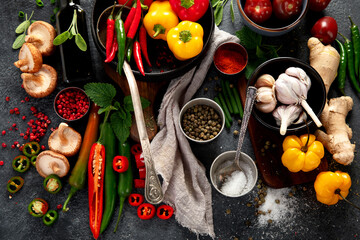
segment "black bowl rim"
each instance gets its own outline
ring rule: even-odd
[[[288,61],[292,61],[306,68],[306,73],[308,70],[311,71],[316,77],[316,78],[320,79],[320,86],[323,91],[321,92],[323,93],[321,106],[318,113],[315,115],[318,117],[320,116],[324,108],[326,101],[326,91],[324,83],[321,76],[319,74],[311,65],[299,59],[291,57],[278,57],[269,60],[263,63],[256,68],[249,79],[246,87],[253,86],[249,83],[254,82],[253,78],[256,73],[262,68],[266,65],[270,64],[274,62]],[[281,127],[276,127],[265,122],[259,117],[255,110],[256,109],[252,109],[252,114],[256,120],[262,124],[264,126],[272,130],[279,131]],[[293,125],[290,125],[287,129],[287,133],[292,132],[298,131],[303,129],[306,128],[306,124],[303,124],[296,127],[290,127]],[[307,123],[309,126],[313,124],[314,123],[312,119],[310,119]]]
[[[174,77],[178,77],[178,76],[196,66],[203,58],[208,49],[210,44],[209,44],[212,38],[215,26],[214,14],[212,6],[209,0],[209,7],[211,19],[209,36],[203,44],[203,48],[200,54],[191,59],[190,59],[188,63],[183,65],[178,68],[170,70],[165,72],[159,73],[146,73],[144,77],[138,70],[131,69],[136,77],[136,80],[157,82],[162,81],[171,81]],[[96,32],[94,24],[94,20],[95,6],[98,0],[95,0],[92,5],[91,20],[90,24],[91,26],[91,31],[94,43],[98,51],[103,58],[105,57],[105,52],[99,43]],[[115,68],[114,62],[109,63]]]
[[[257,29],[267,32],[269,32],[278,33],[292,28],[296,26],[305,16],[309,8],[309,0],[303,0],[308,2],[306,2],[305,10],[304,8],[297,19],[288,25],[283,27],[276,28],[272,28],[264,27],[252,21],[245,13],[240,2],[242,0],[237,0],[237,4],[240,11],[240,13],[245,20],[246,21],[250,24]]]

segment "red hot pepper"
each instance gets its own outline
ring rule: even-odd
[[[99,237],[103,210],[103,198],[105,161],[105,149],[103,145],[99,143],[94,143],[91,148],[88,165],[88,185],[89,213],[90,227],[94,237],[96,239]]]
[[[139,178],[141,179],[145,179],[146,175],[146,168],[144,167],[140,168],[139,169]]]
[[[124,23],[125,32],[128,33],[130,26],[134,19],[136,11],[136,9],[135,5],[133,5]]]
[[[136,193],[132,193],[128,198],[128,201],[131,206],[138,206],[142,204],[144,200],[144,196],[140,194]]]
[[[144,57],[147,63],[150,67],[152,67],[151,62],[150,62],[147,50],[147,32],[144,26],[143,25],[140,27],[139,36],[139,41],[141,46],[141,50]]]
[[[137,41],[135,41],[133,47],[133,49],[134,59],[138,68],[138,69],[143,76],[145,76],[145,73],[143,64],[141,54],[141,50],[140,43]]]
[[[134,187],[137,188],[145,188],[145,180],[141,179],[134,179]]]
[[[112,61],[115,57],[118,50],[118,45],[116,35],[113,40],[111,51],[109,55],[105,60],[106,61],[103,61],[107,63]]]
[[[142,154],[137,154],[139,155],[135,155],[135,159],[136,165],[138,169],[145,167],[145,164],[144,159]]]
[[[131,152],[134,156],[138,155],[142,153],[142,149],[140,144],[136,144],[131,147]]]
[[[106,44],[106,58],[108,59],[112,50],[113,43],[114,39],[115,23],[113,16],[113,13],[116,5],[115,3],[112,9],[111,13],[107,19],[107,27]]]
[[[141,19],[141,11],[142,13],[141,1],[139,0],[137,0],[136,5],[136,11],[132,22],[131,23],[129,30],[127,33],[127,38],[134,39],[136,33]]]
[[[168,205],[163,205],[159,207],[158,206],[157,212],[157,216],[161,219],[166,220],[172,217],[174,211],[172,207]]]
[[[150,219],[154,217],[156,212],[155,206],[149,203],[144,203],[140,205],[137,210],[137,214],[140,219],[146,220]]]
[[[129,165],[129,161],[128,161],[127,157],[123,156],[115,156],[113,160],[113,168],[116,172],[121,173],[122,173],[128,170]]]

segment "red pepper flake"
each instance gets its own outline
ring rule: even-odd
[[[5,135],[6,133],[6,131],[4,129],[2,132],[2,135]]]
[[[22,116],[22,120],[26,120],[26,116],[24,116],[26,115]]]
[[[10,97],[8,95],[5,99],[6,101],[10,101]]]
[[[0,166],[3,166],[4,165],[4,161],[1,160],[0,162]]]
[[[14,114],[15,110],[14,112],[14,109],[10,109],[9,113],[10,111],[10,114]]]
[[[43,145],[41,145],[41,149],[44,150],[47,148]]]
[[[5,148],[8,146],[4,143],[2,143],[2,147]]]
[[[25,97],[25,101],[28,102],[29,102],[30,98],[29,100],[29,97]]]

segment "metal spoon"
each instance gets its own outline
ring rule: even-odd
[[[255,87],[249,86],[247,90],[246,100],[245,103],[243,119],[241,125],[238,144],[236,153],[235,158],[233,162],[227,166],[223,168],[219,169],[216,175],[216,180],[219,190],[227,176],[230,176],[233,172],[238,171],[242,171],[240,164],[241,150],[243,143],[248,123],[254,103],[256,96],[257,89]]]
[[[135,117],[140,141],[142,147],[143,155],[145,163],[146,170],[145,187],[145,197],[148,202],[152,204],[159,204],[163,199],[163,194],[160,182],[158,177],[154,169],[154,165],[150,149],[150,143],[146,128],[141,104],[140,97],[136,81],[131,68],[129,64],[125,60],[123,67],[128,83],[134,108]]]

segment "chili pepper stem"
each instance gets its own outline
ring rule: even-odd
[[[123,206],[125,201],[125,197],[120,197],[120,203],[118,216],[116,225],[114,230],[114,234],[117,230],[118,224],[119,224],[122,212]]]
[[[67,205],[72,197],[77,191],[78,189],[74,187],[71,187],[71,189],[67,199],[66,200],[62,209],[63,212],[66,212],[70,209],[66,207],[68,206]]]
[[[310,130],[307,122],[304,118],[305,125],[306,123],[307,131],[308,135],[306,143],[302,148],[301,146],[301,151],[305,152],[305,154],[308,150],[308,145],[310,137]]]
[[[335,190],[335,194],[337,194],[346,202],[352,206],[358,209],[359,211],[360,209],[360,207],[355,204],[352,202],[348,200],[342,196],[341,191],[342,190],[339,189]]]
[[[103,141],[103,139],[104,135],[103,137],[104,128],[105,124],[103,123],[106,123],[110,114],[111,110],[111,109],[107,111],[106,110],[105,115],[102,126],[101,127],[100,134],[98,142],[102,143]]]

